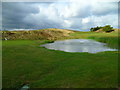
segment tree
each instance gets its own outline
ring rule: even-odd
[[[94,31],[96,31],[102,28],[103,27],[97,27],[99,26],[92,28],[89,30],[93,32]]]

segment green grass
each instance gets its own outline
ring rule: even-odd
[[[119,44],[120,38],[114,37],[96,37],[92,36],[94,37],[87,37],[90,39],[94,39],[101,42],[106,43],[107,43],[107,44],[109,47],[118,49],[119,48]]]
[[[72,33],[71,36],[71,38],[77,38],[77,39],[81,38],[88,39],[92,39],[105,43],[107,43],[109,47],[115,48],[118,49],[119,47],[119,45],[118,45],[120,41],[120,38],[118,36],[118,32],[108,33],[103,33],[89,32],[75,32],[77,33]]]
[[[3,41],[3,73],[3,88],[17,88],[21,86],[21,85],[25,83],[29,83],[31,88],[82,88],[113,88],[117,87],[118,81],[118,65],[118,53],[120,52],[115,51],[103,52],[95,54],[85,53],[69,53],[67,52],[50,50],[39,46],[44,43],[49,42],[44,40],[39,41],[25,40],[9,40],[7,41]],[[87,38],[95,35],[88,33],[79,35],[79,33],[74,34],[76,35],[71,35],[71,38],[75,37],[76,38],[80,38],[84,36],[84,38]]]
[[[102,42],[107,43],[109,47],[116,48],[118,48],[118,41],[120,41],[118,37],[118,33],[117,32],[107,33],[85,32],[76,32],[72,33],[71,32],[69,36],[63,36],[64,31],[55,31],[58,29],[49,29],[54,31],[48,31],[45,28],[44,33],[38,33],[39,29],[38,31],[31,32],[32,34],[28,35],[29,32],[18,32],[20,33],[15,32],[14,31],[15,35],[11,36],[8,37],[15,38],[19,38],[15,36],[20,36],[19,39],[23,38],[24,39],[32,38],[37,39],[43,39],[41,40],[12,40],[4,41],[2,42],[3,52],[2,50],[3,56],[3,88],[18,88],[25,83],[29,83],[31,88],[83,88],[113,88],[117,87],[118,83],[118,56],[119,52],[115,51],[102,52],[94,54],[86,53],[71,53],[60,51],[50,50],[39,46],[42,44],[54,42],[54,40],[69,39],[77,39],[81,38],[88,39],[93,39]],[[21,37],[21,33],[25,34],[26,35]],[[49,38],[49,35],[53,35],[54,37]],[[58,34],[62,35],[58,39]],[[48,40],[43,40],[45,39],[50,39]],[[68,31],[65,32],[68,33]],[[43,36],[42,38],[40,37]]]

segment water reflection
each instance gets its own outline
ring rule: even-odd
[[[117,51],[117,49],[112,49],[108,47],[107,47],[105,43],[98,42],[93,40],[85,39],[70,39],[70,40],[56,41],[53,43],[52,43],[41,45],[42,46],[49,49],[59,50],[67,52],[85,52],[94,53],[106,51]]]

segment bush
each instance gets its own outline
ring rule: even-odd
[[[109,25],[107,25],[103,27],[103,31],[108,32],[115,31],[112,29],[114,28]]]

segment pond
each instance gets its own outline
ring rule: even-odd
[[[99,42],[94,40],[88,39],[68,39],[70,40],[56,41],[54,43],[50,43],[42,45],[41,46],[49,49],[58,50],[68,52],[83,52],[94,53],[106,51],[117,51],[117,49],[113,49],[109,47],[107,47],[107,44]]]

